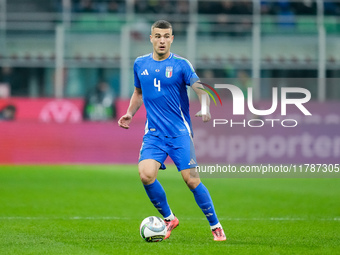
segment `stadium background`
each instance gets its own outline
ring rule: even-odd
[[[135,163],[140,145],[145,115],[144,108],[137,114],[130,131],[120,130],[115,121],[103,116],[103,110],[97,109],[99,115],[85,122],[84,107],[86,97],[100,80],[107,83],[112,93],[116,108],[116,118],[125,113],[129,98],[133,90],[133,62],[136,57],[152,51],[149,40],[150,26],[156,19],[167,19],[173,23],[175,38],[172,51],[189,59],[202,79],[218,78],[227,79],[235,84],[252,84],[256,101],[261,103],[271,100],[271,88],[295,86],[306,88],[311,92],[314,108],[312,121],[304,121],[300,132],[295,132],[296,137],[302,137],[305,131],[312,127],[314,137],[321,137],[321,141],[315,140],[311,145],[317,152],[301,155],[299,163],[312,159],[319,163],[334,162],[340,155],[340,144],[336,129],[340,123],[339,108],[340,88],[338,80],[340,76],[340,25],[339,21],[340,1],[181,1],[156,1],[56,0],[42,1],[0,0],[0,66],[0,109],[13,104],[16,109],[14,121],[2,122],[0,126],[1,147],[0,162],[5,164],[20,163]],[[254,161],[247,161],[247,152],[233,163],[250,163],[271,162],[295,163],[296,159],[287,157],[287,151],[280,153],[280,141],[287,138],[290,132],[283,132],[273,145],[279,152],[271,156],[266,155]],[[192,95],[193,109],[197,109],[197,101]],[[243,135],[238,128],[231,136]],[[304,78],[299,82],[292,83],[291,78]],[[268,134],[268,129],[263,128],[259,134]],[[229,96],[222,99],[228,104]],[[259,81],[259,76],[268,82]],[[213,108],[213,113],[221,109]]]
[[[339,254],[340,241],[339,177],[339,172],[325,173],[321,177],[315,173],[287,176],[278,175],[256,176],[247,175],[234,178],[224,175],[202,178],[213,198],[216,210],[227,235],[227,242],[214,243],[206,220],[174,166],[169,163],[167,171],[160,171],[158,178],[166,190],[169,203],[180,220],[180,226],[172,234],[170,239],[153,245],[142,241],[138,232],[140,221],[150,215],[159,215],[148,199],[138,177],[136,165],[144,131],[145,109],[141,108],[133,120],[130,130],[123,130],[117,126],[117,118],[125,113],[133,88],[133,62],[136,57],[152,51],[149,40],[150,26],[156,19],[168,19],[174,26],[175,39],[171,50],[190,60],[203,80],[213,85],[215,81],[250,86],[254,89],[255,107],[268,109],[271,103],[271,87],[305,87],[311,92],[312,100],[306,106],[314,115],[305,117],[295,106],[288,109],[289,117],[299,121],[297,128],[264,127],[260,128],[220,127],[213,130],[194,117],[195,141],[199,162],[239,165],[325,163],[334,165],[340,163],[340,102],[340,19],[340,1],[291,1],[279,0],[275,1],[145,0],[110,1],[106,0],[0,0],[0,254],[201,254]],[[212,117],[240,120],[243,116],[231,116],[232,101],[230,94],[218,89],[224,106],[211,104]],[[95,87],[106,89],[100,104],[92,104]],[[190,93],[192,116],[199,108],[197,99]],[[279,108],[270,118],[281,118]],[[116,113],[110,105],[114,100]],[[246,118],[255,118],[247,114]]]

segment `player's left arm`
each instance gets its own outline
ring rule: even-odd
[[[202,117],[203,122],[207,122],[211,119],[210,108],[210,99],[207,93],[203,90],[204,88],[202,84],[198,80],[191,86],[197,95],[202,107],[202,99],[203,95],[204,95],[206,103],[206,110],[207,108],[206,114],[202,114],[202,112],[200,111],[195,114],[195,117]]]

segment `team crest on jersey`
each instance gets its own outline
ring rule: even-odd
[[[173,73],[173,67],[171,66],[167,66],[166,69],[166,73],[165,74],[167,78],[171,78]]]

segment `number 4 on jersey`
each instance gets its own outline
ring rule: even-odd
[[[159,79],[157,83],[156,81],[158,80],[155,78],[154,78],[154,86],[158,88],[158,91],[160,91],[161,89],[160,85],[161,87],[160,81]]]

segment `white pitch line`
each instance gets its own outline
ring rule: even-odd
[[[132,220],[136,218],[118,217],[113,216],[101,217],[102,216],[92,217],[77,216],[67,217],[46,217],[40,216],[34,217],[12,216],[0,216],[0,220]],[[293,218],[284,217],[280,218],[278,217],[260,218],[225,218],[221,217],[223,218],[219,218],[220,220],[231,221],[340,221],[340,217],[328,218]],[[200,218],[187,218],[183,217],[182,220],[206,220],[204,217]]]
[[[10,216],[6,217],[0,217],[0,220],[129,220],[132,218],[116,217],[111,216],[107,217],[84,217],[80,216],[68,217],[52,217],[54,216],[48,217],[31,217],[13,216]]]
[[[310,218],[280,218],[273,217],[269,218],[220,218],[221,220],[232,221],[340,221],[340,218],[314,218],[316,219]]]

